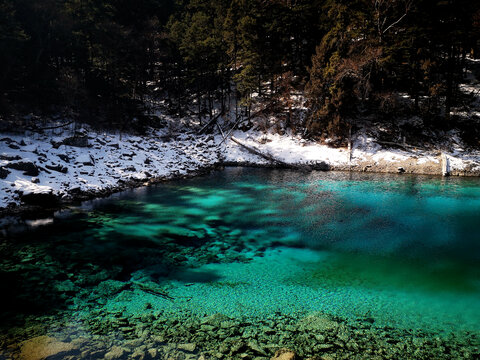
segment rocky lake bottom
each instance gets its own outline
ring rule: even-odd
[[[307,174],[284,170],[230,168],[204,177],[171,182],[118,194],[59,212],[49,219],[27,219],[8,230],[0,240],[0,285],[4,304],[0,317],[0,359],[418,359],[480,359],[480,250],[478,218],[480,207],[480,181],[476,179],[444,179],[432,177],[312,172]]]

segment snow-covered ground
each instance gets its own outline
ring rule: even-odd
[[[190,174],[218,163],[218,156],[213,136],[200,136],[184,135],[172,136],[165,130],[151,130],[147,135],[141,136],[107,133],[103,133],[82,129],[76,138],[84,142],[81,147],[61,144],[72,135],[67,132],[58,135],[33,133],[15,134],[0,134],[0,208],[18,205],[31,194],[42,194],[53,195],[61,199],[67,199],[76,194],[86,193],[97,194],[123,188],[122,184],[131,180],[141,184],[151,179],[166,179]],[[39,196],[34,202],[43,201]]]
[[[327,164],[330,170],[343,170],[389,172],[402,172],[422,174],[442,174],[441,153],[445,154],[449,162],[449,170],[452,175],[480,175],[480,151],[467,151],[462,148],[456,147],[451,151],[408,149],[394,149],[380,146],[374,139],[361,132],[354,137],[351,152],[346,148],[333,148],[287,134],[283,136],[276,134],[257,132],[246,132],[236,131],[233,135],[243,143],[288,164],[303,165],[315,165],[321,163]],[[266,165],[269,161],[257,155],[248,152],[241,146],[236,143],[229,141],[224,152],[224,161],[228,163]]]
[[[130,180],[137,185],[161,179],[168,179],[195,173],[222,163],[242,165],[270,165],[270,161],[252,153],[231,140],[223,142],[220,135],[173,134],[167,130],[151,130],[144,136],[113,133],[103,133],[83,129],[76,135],[82,144],[67,145],[72,132],[62,132],[56,135],[32,133],[0,135],[0,208],[14,207],[24,202],[41,203],[48,200],[48,196],[59,199],[68,200],[81,194],[99,195],[123,189]],[[311,166],[314,170],[319,163],[331,170],[342,170],[384,172],[399,172],[442,175],[441,153],[448,157],[450,173],[454,175],[480,175],[480,151],[466,151],[457,145],[450,151],[407,150],[384,148],[364,132],[360,132],[354,137],[351,151],[346,148],[333,148],[287,133],[282,135],[251,130],[246,132],[238,130],[233,132],[234,139],[287,164]],[[44,194],[44,198],[35,195]]]

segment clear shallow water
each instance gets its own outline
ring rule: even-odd
[[[7,300],[0,319],[6,327],[24,329],[30,321],[61,316],[76,324],[75,331],[91,331],[85,324],[101,311],[110,314],[121,313],[128,318],[157,311],[168,317],[222,313],[233,318],[267,318],[281,313],[295,319],[317,311],[349,320],[367,318],[378,326],[426,331],[437,335],[480,333],[480,180],[451,178],[314,172],[308,174],[288,171],[257,169],[230,168],[205,177],[173,182],[120,194],[58,214],[53,223],[10,235],[0,243],[0,282]]]

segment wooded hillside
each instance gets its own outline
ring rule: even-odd
[[[171,113],[182,116],[192,113],[200,117],[214,117],[214,109],[237,108],[248,113],[255,100],[286,106],[293,91],[307,94],[309,114],[304,124],[310,136],[345,136],[355,120],[371,113],[386,121],[400,114],[419,115],[431,126],[451,126],[450,110],[460,102],[458,86],[464,76],[468,57],[480,57],[480,3],[469,0],[139,0],[134,2],[125,0],[0,0],[0,112],[4,121],[26,113],[62,114],[99,126],[131,126],[133,118],[146,122],[145,109],[153,102],[165,100]]]

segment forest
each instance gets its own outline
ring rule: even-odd
[[[67,119],[75,119],[97,127],[130,128],[155,124],[155,118],[149,115],[149,109],[161,102],[174,117],[193,116],[207,120],[230,109],[248,116],[255,105],[262,104],[273,112],[281,109],[291,115],[292,96],[298,94],[306,99],[307,115],[300,119],[286,119],[290,127],[311,137],[337,136],[344,139],[354,124],[370,114],[387,124],[398,116],[420,116],[427,127],[450,128],[459,125],[451,110],[463,102],[458,86],[465,77],[466,60],[480,58],[480,2],[467,0],[138,0],[134,2],[125,0],[0,0],[0,123],[9,126],[26,114],[58,114]]]

